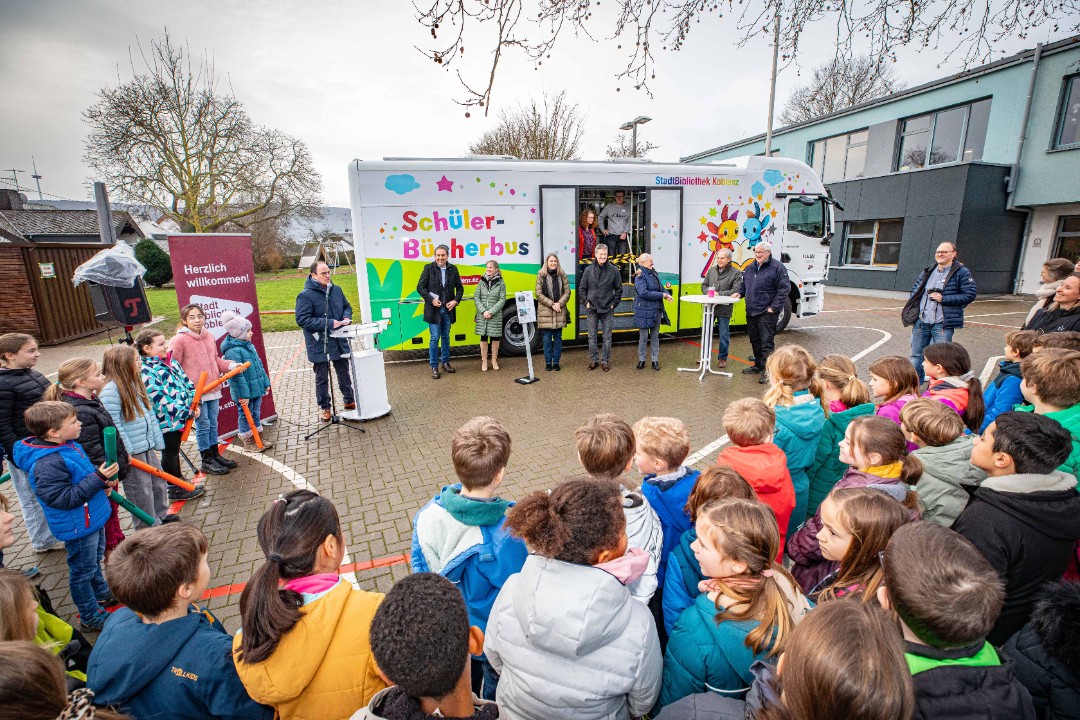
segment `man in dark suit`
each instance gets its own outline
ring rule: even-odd
[[[310,267],[310,273],[303,290],[296,298],[295,313],[296,324],[303,329],[308,359],[313,365],[316,378],[316,397],[322,421],[330,421],[332,413],[329,385],[330,364],[333,364],[346,410],[356,409],[355,398],[349,368],[349,341],[345,338],[328,337],[329,332],[351,323],[352,309],[341,288],[331,282],[331,271],[325,262],[318,260]]]
[[[441,368],[450,374],[455,372],[450,363],[450,330],[452,323],[456,321],[456,308],[462,299],[464,291],[458,270],[448,262],[449,248],[445,245],[439,245],[435,251],[435,261],[425,266],[418,281],[417,292],[425,301],[424,318],[429,325],[430,336],[429,359],[433,379],[440,379],[440,342],[441,344]]]

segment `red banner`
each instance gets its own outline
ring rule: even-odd
[[[202,306],[206,319],[205,328],[213,334],[219,346],[225,332],[220,316],[227,310],[231,310],[251,321],[253,330],[253,344],[268,373],[269,369],[263,338],[257,296],[250,234],[181,234],[169,236],[168,240],[178,307],[194,303]],[[238,407],[231,397],[226,383],[221,401],[219,417],[219,432],[222,437],[232,435],[237,429]],[[262,401],[259,420],[276,415],[272,391]]]

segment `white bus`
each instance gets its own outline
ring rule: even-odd
[[[465,300],[451,334],[451,345],[477,344],[469,300],[488,260],[497,259],[507,286],[503,347],[509,353],[524,352],[524,336],[514,307],[513,292],[534,289],[537,275],[546,254],[556,252],[574,290],[584,263],[579,263],[577,232],[581,212],[589,207],[599,213],[622,190],[631,214],[630,241],[611,256],[624,274],[624,299],[616,309],[615,334],[632,331],[633,265],[638,254],[648,252],[673,299],[666,308],[671,324],[660,327],[666,333],[700,331],[702,306],[678,301],[682,295],[701,293],[701,282],[717,250],[729,247],[740,269],[753,261],[752,247],[764,239],[773,245],[773,255],[785,264],[793,283],[778,328],[784,328],[792,316],[811,316],[822,310],[833,223],[832,204],[820,179],[807,164],[783,158],[746,157],[705,164],[671,164],[636,161],[527,161],[505,158],[478,157],[458,159],[387,158],[380,161],[354,161],[348,166],[361,312],[365,320],[389,320],[389,328],[378,337],[381,350],[424,350],[430,341],[416,284],[423,266],[432,261],[437,245],[446,245],[466,287]],[[564,341],[573,341],[586,334],[583,310],[572,296]],[[743,302],[735,306],[732,325],[745,324]]]

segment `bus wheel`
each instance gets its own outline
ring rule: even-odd
[[[507,303],[504,307],[503,318],[503,336],[500,348],[503,354],[511,356],[524,356],[525,350],[524,327],[518,322],[516,304]],[[531,337],[531,349],[533,354],[540,352],[542,347],[539,331],[533,323],[529,330]]]
[[[779,317],[777,320],[777,333],[782,332],[788,325],[793,313],[792,303],[789,296],[785,301]]]

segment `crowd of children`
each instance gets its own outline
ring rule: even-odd
[[[998,376],[983,390],[964,347],[951,341],[929,345],[923,355],[926,390],[906,357],[879,358],[863,383],[850,359],[832,354],[818,361],[797,344],[781,347],[768,359],[765,396],[730,402],[719,419],[729,444],[704,472],[687,466],[691,433],[676,417],[644,417],[632,425],[612,413],[592,416],[573,435],[583,473],[513,501],[499,495],[511,458],[511,436],[495,418],[477,416],[457,430],[449,447],[456,482],[446,484],[414,515],[410,574],[384,595],[358,589],[339,575],[347,538],[333,502],[305,489],[275,499],[257,523],[261,561],[240,596],[241,630],[231,639],[214,616],[196,604],[210,583],[208,538],[192,526],[168,521],[165,485],[141,466],[177,468],[178,433],[191,410],[193,377],[249,361],[250,325],[229,317],[225,359],[208,340],[201,309],[188,307],[173,347],[182,371],[172,364],[161,334],[145,330],[137,348],[110,347],[101,367],[86,358],[65,362],[54,385],[32,374],[36,351],[19,338],[0,337],[0,433],[44,518],[36,539],[67,548],[71,590],[83,628],[104,630],[87,659],[85,638],[55,615],[19,572],[0,570],[0,718],[101,716],[213,718],[641,718],[866,719],[1075,717],[1080,703],[1080,586],[1076,576],[1080,530],[1080,339],[1010,332]],[[225,472],[216,443],[217,398],[204,396],[196,419],[206,472]],[[119,485],[155,521],[123,537],[107,494]],[[238,391],[254,411],[268,384],[260,363]],[[0,509],[0,550],[13,543],[10,514]],[[116,462],[106,457],[102,438],[113,427],[118,437]],[[32,701],[19,690],[28,682],[43,688]]]

